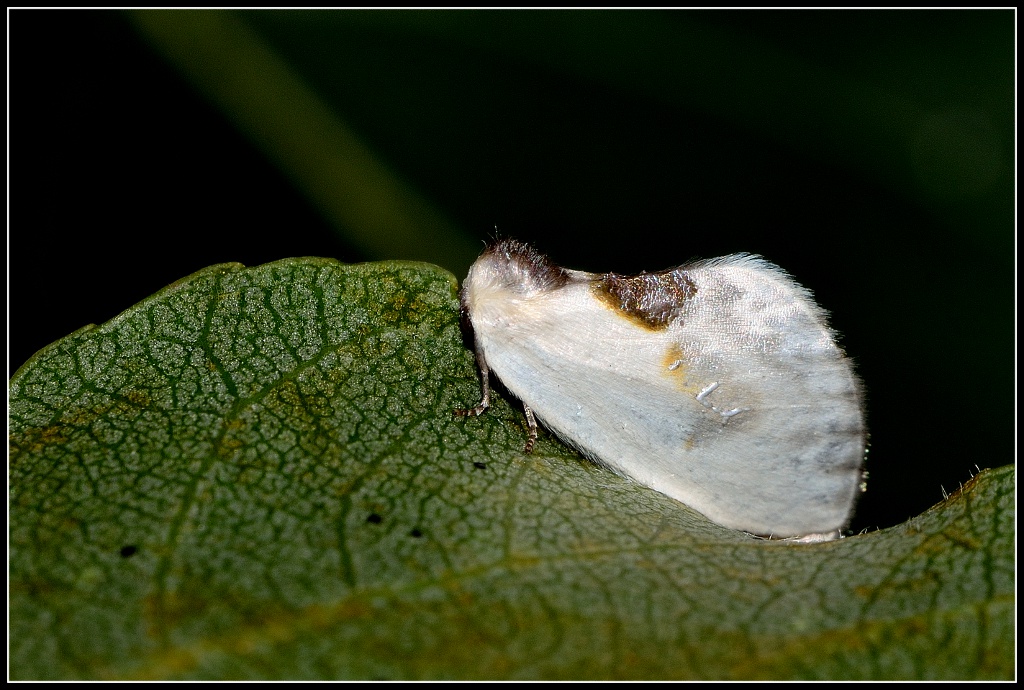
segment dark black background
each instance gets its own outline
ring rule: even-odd
[[[889,526],[921,512],[981,468],[1014,462],[1013,12],[709,12],[548,14],[447,14],[255,13],[238,15],[294,67],[376,153],[462,228],[466,238],[501,233],[533,241],[564,266],[593,271],[657,270],[695,258],[745,251],[763,254],[815,291],[865,380],[872,440],[869,485],[853,527]],[[142,38],[123,14],[91,11],[14,11],[9,14],[9,373],[15,372],[36,350],[89,323],[101,323],[166,285],[207,265],[230,261],[254,265],[290,256],[323,255],[346,261],[424,258],[408,248],[381,257],[361,254],[357,228],[341,227],[321,213],[301,188]],[[463,275],[466,262],[455,258],[446,268]]]

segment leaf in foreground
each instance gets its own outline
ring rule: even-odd
[[[479,384],[459,332],[453,276],[429,265],[397,263],[345,266],[330,260],[297,258],[255,268],[215,266],[180,281],[101,326],[84,328],[38,353],[10,383],[10,671],[12,678],[358,678],[1011,678],[1014,674],[1014,469],[983,471],[948,500],[904,525],[827,544],[807,545],[762,541],[715,525],[670,499],[591,465],[547,437],[526,457],[522,416],[501,401],[481,419],[455,420],[452,409],[475,403]]]

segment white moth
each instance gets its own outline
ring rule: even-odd
[[[531,433],[525,449],[531,452],[537,436],[535,419],[595,461],[690,506],[721,525],[764,536],[825,540],[838,537],[848,523],[861,480],[865,433],[859,382],[810,293],[772,263],[752,255],[734,255],[638,276],[588,273],[560,268],[529,246],[513,240],[501,240],[489,246],[472,266],[460,292],[463,312],[473,330],[483,398],[476,408],[456,411],[458,415],[477,416],[490,404],[489,371],[523,402]]]

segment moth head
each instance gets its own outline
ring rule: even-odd
[[[489,245],[471,267],[462,288],[461,297],[463,310],[472,312],[474,303],[480,299],[496,298],[526,300],[536,296],[549,293],[571,281],[569,273],[527,244],[506,238]]]

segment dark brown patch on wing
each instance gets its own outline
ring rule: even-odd
[[[634,276],[624,276],[612,273],[605,274],[593,282],[593,289],[598,298],[640,325],[653,330],[663,330],[681,311],[686,301],[697,293],[697,286],[681,269],[674,269],[657,273],[644,273]]]

